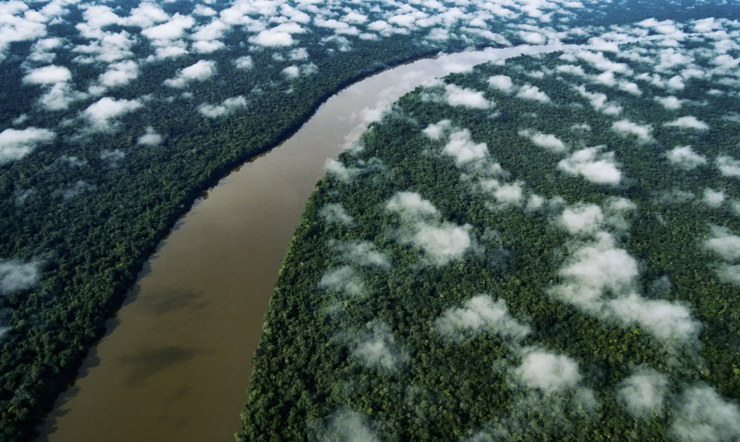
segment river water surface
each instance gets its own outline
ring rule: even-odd
[[[116,317],[108,322],[106,336],[91,351],[74,386],[58,399],[53,411],[42,426],[40,441],[61,442],[231,442],[240,425],[239,414],[247,397],[245,392],[252,367],[251,359],[257,347],[263,321],[280,265],[310,193],[323,175],[326,158],[335,158],[385,107],[419,85],[452,72],[464,71],[481,62],[527,53],[556,51],[563,46],[538,46],[469,52],[426,59],[391,69],[358,82],[329,99],[291,139],[226,176],[176,226],[149,261]]]

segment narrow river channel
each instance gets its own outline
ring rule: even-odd
[[[563,46],[538,46],[461,53],[426,59],[391,69],[358,82],[329,99],[291,139],[226,176],[176,226],[149,261],[116,317],[108,322],[106,337],[91,350],[75,385],[58,399],[53,411],[42,426],[40,441],[63,442],[204,442],[230,442],[239,427],[239,414],[245,401],[248,382],[264,316],[282,260],[310,193],[323,174],[326,158],[335,158],[353,137],[357,137],[380,110],[424,82],[490,60],[530,53],[556,51]]]

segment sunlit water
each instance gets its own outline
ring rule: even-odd
[[[282,260],[309,195],[323,174],[326,158],[333,158],[392,102],[423,83],[453,72],[464,71],[479,63],[523,54],[556,51],[565,46],[520,47],[445,55],[419,61],[388,70],[353,85],[329,99],[303,127],[285,143],[228,175],[181,220],[149,261],[116,318],[108,322],[108,334],[90,353],[75,385],[58,399],[54,410],[41,428],[41,441],[64,442],[234,441],[252,367],[251,359],[257,347],[264,316]]]

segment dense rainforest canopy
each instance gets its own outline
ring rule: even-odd
[[[485,64],[408,93],[334,163],[310,199],[283,266],[266,319],[243,417],[242,441],[356,440],[563,441],[740,441],[740,217],[740,89],[738,25],[706,19],[690,24],[695,34],[512,59]]]
[[[58,0],[27,2],[13,0],[0,4],[0,268],[0,441],[28,440],[58,394],[72,383],[90,346],[102,336],[105,321],[118,308],[144,262],[180,216],[184,214],[200,194],[238,164],[280,142],[305,121],[323,100],[353,80],[406,60],[470,48],[527,44],[581,43],[600,36],[609,41],[627,36],[664,35],[682,31],[683,25],[663,20],[686,20],[710,17],[736,18],[740,11],[736,2],[671,1],[472,1],[409,2],[377,0],[358,2],[333,0],[209,1],[100,1]],[[514,248],[502,244],[501,265],[509,266]],[[502,229],[490,227],[489,241],[507,237]],[[490,122],[495,127],[507,119],[506,113]],[[417,283],[437,285],[432,278]]]

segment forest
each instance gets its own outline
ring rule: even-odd
[[[353,81],[399,63],[444,52],[503,45],[481,30],[499,33],[510,44],[526,43],[519,27],[536,28],[538,14],[510,18],[490,17],[475,31],[456,21],[448,25],[450,39],[430,39],[427,27],[398,27],[363,38],[333,32],[341,24],[315,25],[313,13],[294,38],[301,46],[262,46],[260,37],[293,35],[268,32],[289,18],[247,9],[252,2],[217,3],[124,1],[96,3],[54,0],[34,3],[7,2],[0,6],[0,154],[0,412],[0,441],[29,440],[59,394],[71,385],[89,348],[103,335],[105,322],[119,308],[143,264],[179,218],[185,214],[199,196],[232,169],[290,136],[326,98]],[[580,43],[614,25],[626,25],[651,18],[679,20],[715,16],[740,17],[737,5],[684,1],[678,11],[670,1],[616,1],[594,9],[553,5],[542,27],[556,26],[564,43]],[[280,309],[293,267],[307,244],[296,243],[287,260],[271,314],[297,319],[294,328],[308,320],[299,310],[313,308],[311,304]],[[503,241],[495,260],[512,272],[523,255],[513,247],[514,233],[497,227],[484,236],[490,241]],[[409,279],[387,282],[415,290],[439,290],[459,276],[426,270]],[[391,3],[367,1],[362,6],[370,24],[395,14]],[[296,238],[315,235],[328,241],[322,224],[307,217]],[[468,212],[426,194],[451,219],[467,220]],[[292,383],[287,391],[313,403],[322,398],[310,396],[316,387]],[[358,5],[332,1],[321,14],[340,16]],[[438,164],[425,180],[444,178],[449,184],[461,185]],[[226,30],[225,16],[244,6],[238,26]],[[179,40],[177,24],[197,30],[187,44]],[[408,148],[399,146],[385,152],[401,163]],[[304,274],[293,283],[304,285],[306,297],[315,284]],[[534,287],[539,280],[506,279],[506,283]],[[394,179],[411,180],[411,169],[398,168]],[[395,264],[411,257],[406,246],[398,248]],[[262,361],[277,345],[265,343],[257,360]],[[346,233],[369,239],[377,228],[368,225],[363,233]],[[490,121],[492,131],[508,120],[504,117]],[[322,341],[318,336],[302,339],[313,346]],[[300,360],[297,355],[279,360],[293,365]],[[366,143],[382,133],[375,128],[366,138]],[[321,266],[311,261],[312,274],[319,275]],[[314,373],[305,372],[306,383],[315,382]],[[566,29],[578,27],[589,30],[568,34]],[[321,200],[311,200],[306,217]],[[480,206],[478,216],[493,216]],[[268,326],[264,342],[274,338]],[[297,8],[311,2],[289,2]],[[466,391],[477,391],[478,385],[468,385]],[[424,169],[412,174],[420,180]],[[476,270],[465,264],[464,273]],[[401,119],[396,130],[405,130]],[[516,158],[527,163],[535,158]]]
[[[310,198],[283,265],[266,318],[242,418],[241,441],[410,441],[433,440],[482,441],[740,441],[740,271],[740,198],[738,46],[720,52],[722,36],[688,38],[676,44],[653,40],[597,51],[571,51],[492,62],[407,94],[330,167]]]

